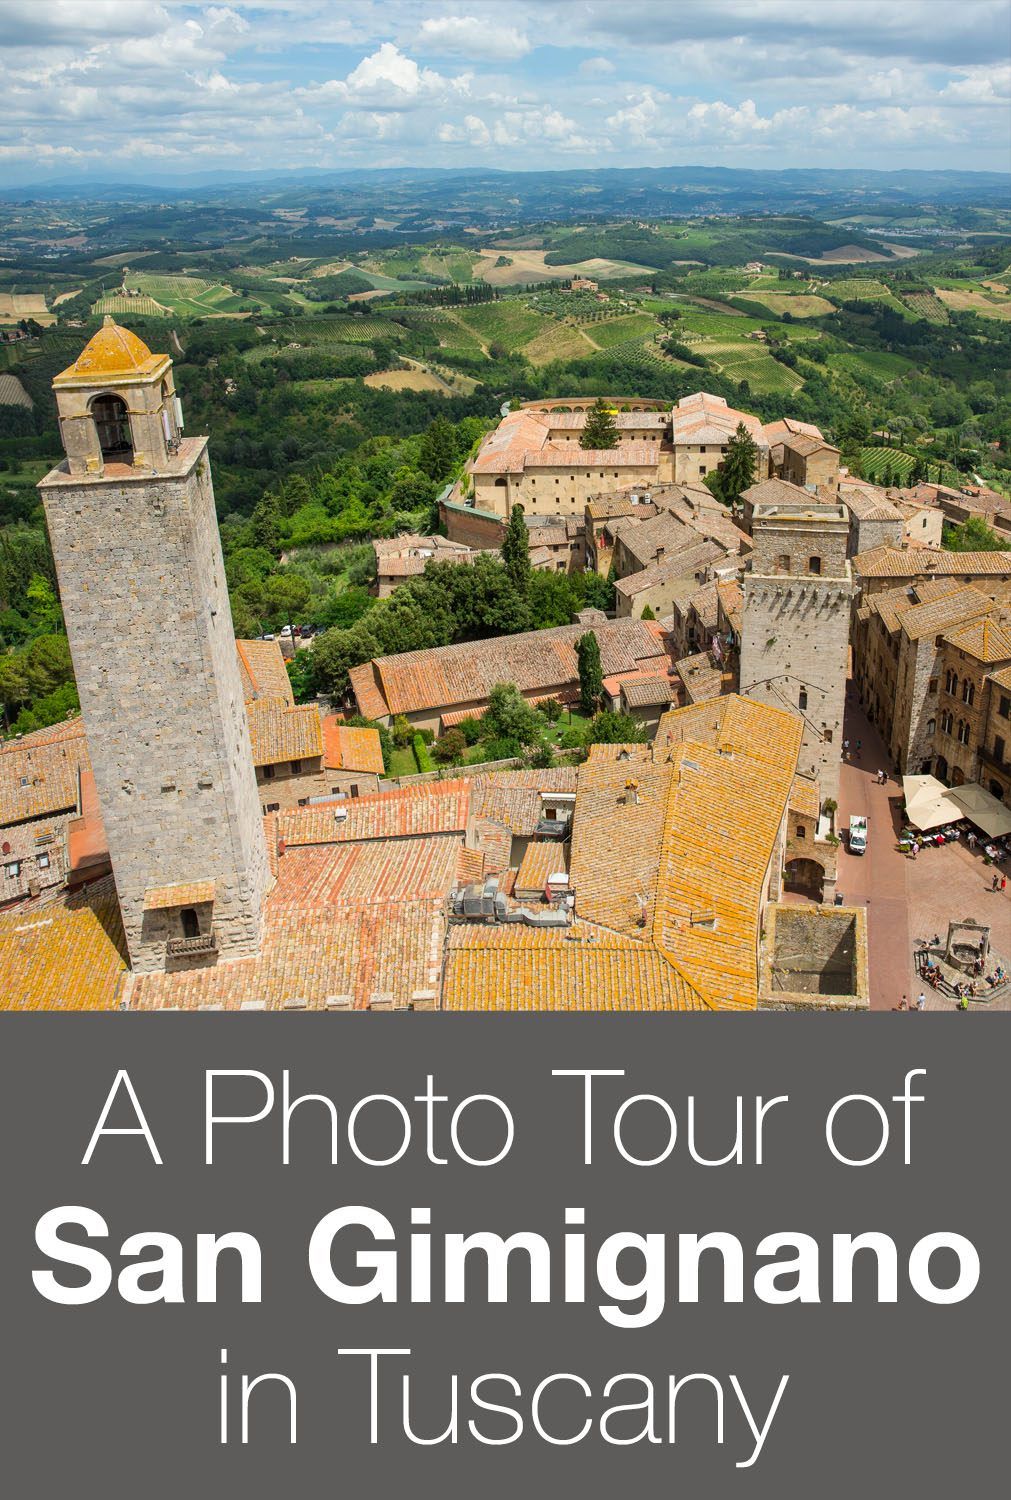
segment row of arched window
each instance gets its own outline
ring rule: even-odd
[[[968,721],[959,718],[956,726],[952,713],[945,711],[941,716],[941,726],[942,732],[948,735],[954,735],[961,744],[968,745],[971,733],[971,727]],[[928,722],[928,732],[932,731],[933,721]]]
[[[945,692],[951,696],[959,696],[959,681],[957,672],[950,669],[946,672],[945,681]],[[964,678],[961,684],[961,693],[962,701],[968,706],[973,706],[975,691],[974,685],[970,679]]]

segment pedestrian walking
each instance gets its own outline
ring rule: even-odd
[[[918,997],[916,1004],[916,1008],[917,1012],[922,1012],[925,1007],[925,996],[923,992],[921,992]]]
[[[849,738],[843,741],[843,747],[844,759],[849,760],[850,744]]]
[[[999,877],[996,873],[993,875],[991,889],[994,893],[998,890],[999,884]]]
[[[1007,883],[1007,879],[1005,875],[1002,875],[1000,881],[1000,891],[1003,893],[1006,889]]]
[[[898,1008],[900,1011],[904,1011],[908,1010],[907,996],[904,994],[901,999]]]

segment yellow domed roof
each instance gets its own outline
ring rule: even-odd
[[[69,381],[80,382],[151,374],[168,360],[167,355],[155,355],[137,335],[127,328],[116,324],[111,316],[106,315],[101,329],[92,337],[75,362],[57,377],[58,382]]]

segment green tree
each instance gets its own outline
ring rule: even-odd
[[[285,625],[291,627],[303,616],[311,594],[311,587],[307,579],[296,574],[284,572],[270,577],[263,586],[265,617],[267,623],[272,629]]]
[[[296,703],[304,703],[312,697],[315,689],[315,673],[311,651],[304,649],[295,652],[295,656],[285,665]]]
[[[528,589],[532,571],[529,556],[529,532],[524,517],[524,506],[517,504],[512,508],[501,547],[502,559],[509,581],[521,595],[525,595]]]
[[[648,602],[643,609],[640,618],[643,620],[655,620],[656,618],[655,614]]]
[[[439,417],[432,422],[423,434],[419,451],[419,466],[430,479],[437,481],[446,479],[450,475],[457,458],[456,440],[453,427],[445,418]]]
[[[720,497],[726,505],[734,505],[738,503],[743,492],[755,481],[758,465],[758,448],[743,422],[738,424],[736,431],[727,444],[727,450],[720,469]]]
[[[971,517],[960,525],[952,527],[945,526],[942,546],[946,549],[956,552],[986,552],[1011,550],[1011,543],[1002,539],[979,517]]]
[[[603,691],[603,678],[599,645],[596,635],[591,631],[579,638],[576,643],[580,690],[580,705],[583,712],[589,716],[594,714],[599,707]]]
[[[580,446],[585,450],[600,450],[614,448],[618,442],[618,433],[614,418],[614,414],[602,397],[598,397],[594,404],[587,413],[587,419],[580,437]]]
[[[271,491],[266,491],[253,510],[250,522],[252,545],[263,549],[276,556],[280,548],[281,522],[282,518],[280,503],[277,496]]]
[[[482,732],[488,740],[508,740],[527,746],[535,744],[541,739],[543,732],[543,721],[536,711],[522,696],[514,683],[499,683],[494,685],[489,696],[489,704],[482,718]]]
[[[457,728],[451,728],[436,742],[433,748],[433,756],[438,764],[459,764],[464,758],[467,748],[467,742],[461,731]]]
[[[643,743],[648,741],[647,729],[626,713],[607,711],[597,712],[585,732],[585,743],[590,744],[610,744]]]

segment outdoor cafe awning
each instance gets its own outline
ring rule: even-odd
[[[903,777],[903,790],[906,806],[906,817],[913,826],[924,831],[967,818],[989,837],[1000,837],[1011,833],[1011,810],[978,784],[968,783],[958,787],[945,787],[937,778],[927,775]]]

